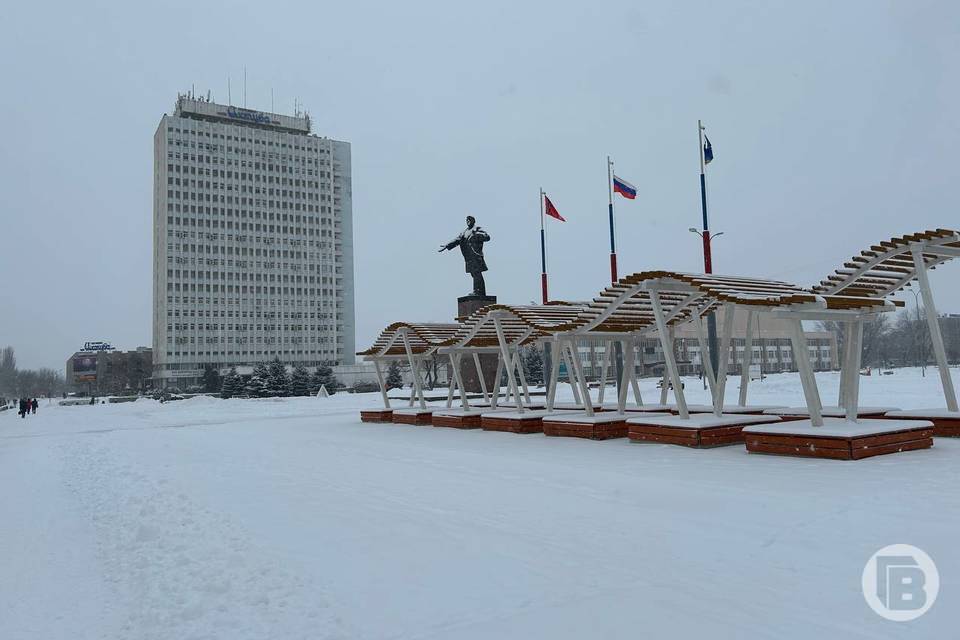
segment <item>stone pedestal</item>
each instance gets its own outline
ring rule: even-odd
[[[483,296],[469,295],[459,297],[457,318],[461,319],[488,305],[496,304],[497,300],[496,296]],[[464,356],[461,365],[461,373],[465,388],[468,392],[477,393],[482,391],[472,356]],[[480,358],[481,368],[489,392],[496,389],[497,354],[481,354]]]

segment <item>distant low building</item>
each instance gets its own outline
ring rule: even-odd
[[[70,356],[66,363],[66,381],[71,392],[92,395],[107,395],[136,394],[151,388],[152,360],[152,349],[148,347],[139,347],[130,351],[79,351]]]

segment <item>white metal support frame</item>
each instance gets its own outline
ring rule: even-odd
[[[601,370],[600,385],[598,395],[598,404],[602,406],[604,401],[605,389],[607,384],[610,360],[610,352],[612,349],[612,341],[608,341],[604,343],[604,350],[601,362]]]
[[[385,408],[390,409],[391,407],[380,361],[378,358],[373,358],[373,361]]]
[[[843,406],[847,421],[857,422],[860,377],[859,372],[861,365],[863,326],[863,319],[859,318],[848,323],[847,328],[849,347],[847,355],[849,360],[844,366],[847,370],[846,386],[842,393],[844,400]]]
[[[562,357],[561,348],[558,347],[559,343],[554,340],[552,350],[551,367],[546,407],[547,411],[552,412],[555,401],[556,389],[559,382],[559,372],[561,357]]]
[[[636,372],[636,349],[639,349],[639,345],[635,344],[632,339],[626,342],[629,346],[632,352],[631,359],[632,366],[629,370],[630,374],[629,378],[631,386],[633,390],[636,407],[642,406],[643,402]]]
[[[719,357],[717,358],[718,364],[716,391],[713,400],[714,414],[718,417],[722,415],[730,354],[730,350],[732,337],[735,312],[735,306],[727,303],[724,307],[724,315]]]
[[[701,356],[701,366],[707,381],[712,399],[716,398],[716,379],[712,365],[712,360],[709,356],[709,352],[701,315],[698,314],[694,316],[693,321]]]
[[[456,380],[455,377],[448,380],[448,390],[445,408],[451,408],[452,406],[453,395],[456,387]],[[453,351],[448,354],[450,361],[450,366],[452,371],[456,366],[456,364]]]
[[[503,370],[503,361],[502,356],[498,352],[497,359],[497,367],[495,377],[494,389],[492,391],[490,404],[492,409],[496,409],[498,406],[500,391],[500,382]]]
[[[568,383],[570,384],[575,404],[581,404],[581,397],[578,385],[574,375],[574,369],[570,361],[567,351],[565,341],[561,339],[557,341],[562,362],[566,365]]]
[[[490,402],[489,394],[484,375],[482,369],[478,352],[473,352],[472,357],[483,396],[484,402]]]
[[[840,380],[838,398],[838,406],[842,407],[846,407],[846,396],[849,383],[850,369],[849,365],[850,355],[850,349],[852,341],[852,328],[850,323],[841,321],[840,325],[844,338],[844,342],[842,352],[840,355]],[[859,375],[859,371],[855,371],[853,375]]]
[[[495,316],[493,319],[495,329],[500,347],[501,357],[507,368],[507,372],[509,391],[513,394],[518,410],[522,412],[524,408],[520,396],[517,386],[517,382],[514,373],[513,360],[511,357],[508,346],[502,326],[500,318]]]
[[[515,348],[513,362],[516,369],[520,384],[523,391],[523,400],[528,404],[531,402],[527,383],[521,360],[519,348]]]
[[[681,380],[678,373],[672,345],[672,337],[667,328],[658,292],[654,290],[650,290],[650,298],[667,369],[674,389],[674,395],[679,415],[683,420],[690,419]]]
[[[669,371],[666,365],[666,353],[664,350],[664,367],[661,381],[660,402],[659,402],[661,406],[666,405],[668,400],[669,382]],[[674,336],[672,328],[668,330],[668,341],[671,354],[673,353]],[[662,350],[665,349],[661,338],[661,346]]]
[[[625,411],[628,392],[628,388],[633,388],[638,407],[641,401],[638,386],[636,383],[635,364],[635,353],[632,341],[622,339],[621,344],[622,350],[625,354],[625,359],[623,371],[623,375],[620,381],[620,387],[618,395],[618,413],[623,414]]]
[[[919,282],[923,299],[926,318],[936,358],[948,411],[954,412],[958,411],[958,403],[948,366],[943,340],[936,309],[921,248],[914,245],[911,249],[917,277]]]
[[[573,376],[575,385],[579,385],[583,401],[585,411],[588,416],[594,416],[594,410],[592,401],[577,351],[575,338],[567,339],[568,359],[573,363]]]
[[[426,405],[424,396],[418,371],[417,361],[412,352],[407,332],[405,329],[402,331],[405,350],[411,367],[412,374],[414,395],[418,398],[421,409],[426,409]]]
[[[750,368],[752,361],[753,333],[757,318],[756,313],[752,308],[747,311],[747,319],[744,352],[741,364],[741,377],[738,404],[741,408],[747,405],[747,396],[750,374]]]
[[[803,330],[801,320],[794,319],[789,321],[791,329],[791,339],[794,355],[801,380],[812,425],[816,427],[823,426],[822,406],[809,358],[807,343]]]
[[[461,362],[462,354],[451,351],[451,359],[453,366],[453,370],[455,379],[459,392],[463,409],[468,410],[470,409],[469,401],[466,392],[462,377],[461,366]]]
[[[596,341],[592,340],[591,339],[589,349],[590,365],[591,375],[596,375],[596,367],[597,363],[596,352]],[[598,402],[602,403],[602,400]]]

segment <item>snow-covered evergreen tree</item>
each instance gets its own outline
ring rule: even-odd
[[[267,393],[267,383],[269,376],[269,371],[267,365],[261,362],[254,367],[252,375],[245,385],[245,390],[248,396],[253,397],[265,397]]]
[[[229,370],[226,376],[224,376],[221,388],[221,398],[227,399],[243,393],[243,383],[234,366],[232,366]]]
[[[326,363],[321,363],[316,369],[311,379],[311,391],[314,395],[318,392],[321,386],[325,387],[327,392],[331,395],[335,393],[339,384],[330,366]]]
[[[284,397],[290,395],[290,379],[287,374],[285,365],[279,359],[279,357],[275,357],[274,361],[269,364],[266,391],[266,395],[270,397]]]
[[[212,365],[205,365],[204,372],[202,378],[202,385],[204,393],[214,393],[221,389],[222,385],[222,379],[216,366]]]
[[[385,382],[386,388],[388,391],[392,389],[401,389],[403,386],[403,381],[400,364],[397,360],[392,360],[388,369],[387,376]]]
[[[311,381],[310,374],[306,368],[301,364],[297,364],[294,368],[291,375],[290,387],[291,395],[296,396],[306,396],[311,394]]]
[[[536,346],[525,347],[521,362],[524,369],[524,373],[528,383],[538,385],[543,384],[544,376],[544,364],[543,355],[540,349]]]

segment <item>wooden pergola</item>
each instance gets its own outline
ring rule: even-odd
[[[925,430],[930,424],[919,419],[908,425],[900,418],[927,418],[937,414],[960,431],[960,419],[927,271],[960,254],[960,232],[940,229],[890,239],[860,253],[814,288],[804,288],[779,280],[666,271],[647,271],[626,276],[587,303],[553,303],[545,305],[490,305],[460,320],[460,324],[398,323],[388,326],[369,350],[358,353],[375,363],[387,413],[390,409],[380,362],[404,358],[412,367],[414,382],[410,405],[418,401],[417,420],[429,415],[419,376],[419,365],[425,358],[441,354],[449,356],[454,375],[447,393],[447,413],[456,412],[464,426],[481,426],[513,431],[524,418],[542,420],[544,433],[598,438],[619,436],[626,425],[632,438],[705,447],[736,442],[746,434],[748,451],[854,458],[931,445]],[[948,410],[890,412],[885,428],[866,418],[881,410],[859,406],[859,374],[864,321],[904,305],[888,298],[916,281],[920,286]],[[747,405],[752,339],[757,320],[763,314],[786,320],[807,407],[765,410]],[[837,407],[823,407],[814,377],[802,324],[803,320],[836,320],[845,327],[846,339],[841,361],[841,383]],[[711,392],[711,405],[698,407],[687,404],[673,348],[672,329],[684,322],[692,322],[699,342],[704,376]],[[656,333],[664,353],[664,378],[659,405],[643,405],[635,370],[636,341]],[[531,411],[529,392],[518,349],[535,341],[554,346],[545,411]],[[747,326],[737,405],[724,405],[735,311],[747,312]],[[593,402],[578,352],[579,342],[605,345],[597,404]],[[716,371],[711,364],[702,318],[715,310],[724,310]],[[616,406],[602,402],[614,345],[625,355]],[[465,357],[474,359],[485,398],[471,407],[460,372]],[[558,412],[555,401],[562,363],[566,365],[575,399],[574,412]],[[495,389],[486,389],[479,361],[481,354],[496,354],[498,363]],[[514,405],[510,416],[499,406],[500,377],[506,372],[507,398]],[[462,407],[454,410],[451,404],[458,388]],[[627,396],[632,389],[636,406],[627,408]],[[667,405],[668,391],[672,387],[676,404]]]
[[[455,375],[454,383],[450,386],[447,405],[451,407],[455,385],[459,390],[461,409],[435,412],[434,424],[438,426],[481,427],[498,428],[493,413],[504,414],[505,405],[500,404],[500,380],[505,372],[507,380],[505,404],[512,402],[514,410],[520,414],[539,408],[532,405],[528,386],[520,356],[522,346],[549,339],[557,331],[569,326],[584,309],[583,305],[563,303],[553,303],[545,305],[506,305],[496,304],[485,307],[464,319],[460,329],[452,340],[439,349],[439,353],[449,355]],[[484,401],[472,408],[459,372],[464,357],[472,357],[480,377]],[[488,390],[480,372],[479,359],[480,354],[496,354],[497,362],[494,389]],[[527,420],[533,416],[523,415],[523,429],[504,429],[512,431],[526,431],[535,426]],[[492,422],[480,416],[484,413],[490,414]],[[489,406],[485,411],[480,405]]]
[[[435,354],[438,349],[451,341],[462,326],[455,323],[419,323],[395,322],[384,329],[371,347],[356,354],[374,363],[384,405],[382,410],[361,411],[361,420],[367,422],[396,422],[420,424],[429,423],[431,413],[426,404],[420,372],[421,365],[428,358]],[[391,407],[382,364],[391,361],[406,361],[411,368],[412,384],[408,410],[400,410],[394,411]],[[415,402],[419,404],[419,408],[414,409]]]
[[[805,356],[808,352],[801,321],[830,318],[853,322],[862,331],[863,319],[894,309],[893,305],[881,299],[839,295],[822,295],[786,282],[755,278],[659,271],[648,271],[627,276],[603,291],[580,317],[573,328],[554,337],[562,343],[572,344],[583,336],[600,335],[612,342],[619,341],[627,355],[616,409],[635,439],[707,446],[737,442],[743,425],[777,421],[777,417],[749,411],[746,404],[749,379],[749,357],[741,362],[741,384],[738,406],[726,415],[723,404],[733,329],[734,312],[739,308],[747,312],[746,354],[752,353],[752,328],[760,314],[769,314],[788,321],[798,368],[813,426],[822,426],[821,404],[810,362]],[[711,415],[693,415],[686,400],[672,344],[671,329],[677,324],[689,321],[694,324],[702,354],[709,352],[701,318],[719,307],[725,311],[718,356],[718,370],[714,371],[707,357],[702,357],[704,373],[712,396]],[[654,331],[658,334],[664,356],[666,377],[673,389],[676,404],[672,408],[665,405],[667,384],[663,385],[660,404],[653,409],[672,409],[677,417],[649,414],[627,419],[623,416],[628,386],[632,386],[634,373],[632,342],[638,337]],[[590,426],[602,422],[612,438],[621,430],[614,415],[595,417],[588,401],[584,417],[564,416],[560,420],[567,434],[578,429],[592,438],[605,435]],[[847,376],[847,415],[856,419],[858,376]],[[845,362],[845,370],[859,370],[858,350],[855,358]],[[581,372],[575,369],[575,376],[584,391],[586,384]],[[545,433],[553,424],[551,419],[543,421]]]
[[[946,409],[916,409],[886,412],[889,417],[927,419],[934,422],[937,435],[960,436],[960,412],[955,388],[952,381],[932,290],[927,272],[952,259],[960,257],[960,231],[937,229],[892,238],[874,245],[855,256],[813,288],[814,292],[878,299],[890,298],[916,283],[919,287],[924,307],[924,313],[931,340],[943,391]],[[849,327],[846,342],[852,346]]]

